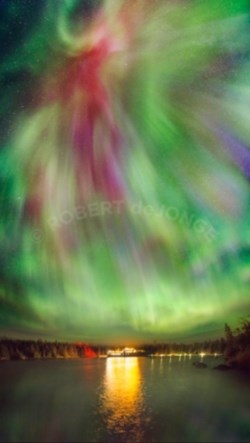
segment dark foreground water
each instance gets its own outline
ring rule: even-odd
[[[195,369],[188,358],[181,361],[176,358],[151,359],[147,358],[110,358],[106,360],[4,362],[0,363],[0,409],[0,441],[5,442],[126,442],[250,442],[250,381],[237,372],[222,373],[211,369],[217,360],[208,361],[209,369]]]

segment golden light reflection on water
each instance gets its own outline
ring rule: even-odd
[[[143,397],[142,380],[138,358],[134,357],[117,357],[115,358],[107,358],[106,363],[105,374],[104,378],[102,400],[102,409],[106,418],[106,425],[109,432],[121,435],[127,432],[128,428],[133,428],[135,432],[134,435],[134,441],[139,441],[141,437],[141,433],[143,428],[142,418],[143,406]]]

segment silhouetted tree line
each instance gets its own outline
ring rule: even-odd
[[[231,366],[236,367],[242,369],[246,369],[250,371],[250,321],[247,319],[243,319],[239,327],[233,332],[229,326],[225,323],[225,329],[226,345],[224,354],[226,359]]]
[[[108,348],[105,346],[90,346],[80,343],[49,342],[40,340],[34,341],[3,339],[0,342],[0,360],[14,360],[37,359],[75,359],[89,357],[95,357],[101,354],[106,354]],[[215,340],[210,340],[202,342],[197,342],[189,344],[179,343],[157,343],[157,342],[140,346],[140,349],[144,350],[144,355],[152,354],[156,353],[175,354],[185,353],[190,354],[198,354],[202,353],[213,354],[222,354],[225,352],[227,345],[227,340],[223,338]]]
[[[85,344],[77,343],[48,342],[39,340],[37,341],[12,340],[8,339],[2,339],[0,342],[0,360],[14,360],[37,359],[75,359],[87,357],[93,357],[97,355],[97,350],[95,347],[91,347]]]

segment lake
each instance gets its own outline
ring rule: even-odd
[[[189,358],[122,358],[42,361],[20,361],[1,362],[0,367],[0,420],[0,441],[7,442],[160,442],[250,442],[250,382],[245,375],[232,370],[225,373],[211,369],[219,361],[207,357],[208,369],[196,369]]]

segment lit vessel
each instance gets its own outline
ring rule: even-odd
[[[124,349],[108,350],[107,353],[107,357],[135,357],[142,356],[144,352],[143,350],[138,350],[134,348],[125,347]]]

